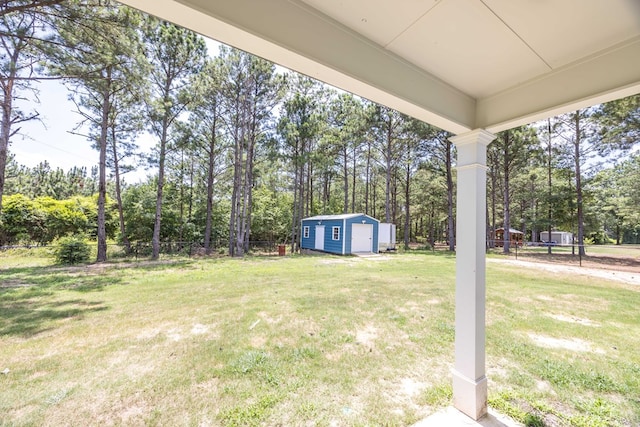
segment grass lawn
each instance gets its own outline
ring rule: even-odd
[[[229,259],[170,259],[155,263],[118,263],[67,268],[52,266],[46,257],[0,253],[0,425],[214,425],[323,426],[408,425],[451,403],[450,370],[453,364],[455,259],[438,252],[398,254],[372,259],[326,256]],[[546,272],[510,269],[508,264],[487,264],[487,364],[490,406],[531,426],[637,426],[640,421],[640,287],[576,277],[563,279]]]
[[[626,245],[589,245],[585,246],[585,251],[588,256],[601,256],[626,257],[640,259],[640,245]],[[557,254],[578,254],[578,246],[552,246],[552,253]],[[518,250],[524,254],[531,253],[547,254],[548,248],[543,246],[527,246],[519,248]],[[515,250],[514,246],[511,251]]]

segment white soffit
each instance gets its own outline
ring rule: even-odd
[[[640,92],[640,0],[251,0],[120,0],[127,4],[215,39],[388,106],[455,133],[481,128],[494,132],[560,113]]]
[[[482,0],[485,4],[511,28],[548,64],[555,69],[564,66],[638,36],[640,25],[640,0],[596,0],[526,1]]]
[[[388,49],[456,87],[475,98],[481,98],[498,92],[549,71],[549,67],[511,30],[501,22],[499,18],[480,2],[476,0],[444,0],[402,33],[389,45]]]

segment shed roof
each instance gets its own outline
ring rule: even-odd
[[[304,217],[303,221],[308,220],[338,220],[349,219],[361,216],[366,216],[377,221],[376,219],[362,213],[352,213],[350,214],[328,215],[319,215],[311,217],[305,218]]]
[[[510,234],[524,234],[524,233],[518,230],[510,228],[509,231]],[[498,228],[494,231],[504,231],[504,228],[500,227],[502,228]]]

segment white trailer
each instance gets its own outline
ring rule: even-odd
[[[379,245],[379,252],[384,252],[394,250],[396,250],[396,225],[391,223],[379,223],[379,235],[378,239]]]
[[[551,231],[551,238],[548,237],[549,233],[545,231],[540,233],[540,241],[544,243],[549,243],[557,245],[571,245],[573,242],[573,234],[569,232],[559,231]]]

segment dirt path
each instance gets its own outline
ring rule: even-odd
[[[540,262],[535,262],[512,259],[502,259],[488,258],[486,262],[493,263],[497,263],[515,265],[527,268],[542,270],[550,272],[594,277],[640,286],[640,272],[618,271],[607,269],[601,269],[585,267],[573,266]]]

